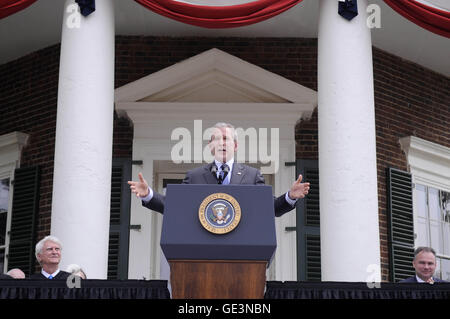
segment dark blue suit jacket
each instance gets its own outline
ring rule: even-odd
[[[399,283],[418,283],[416,276],[412,276],[400,281]],[[433,277],[434,282],[448,282],[446,281]]]
[[[240,184],[263,185],[265,184],[264,178],[258,169],[239,163],[233,163],[232,175],[230,180],[230,184]],[[211,167],[215,164],[211,163],[187,172],[186,176],[183,181],[183,184],[217,184],[217,180],[211,172]],[[162,213],[164,210],[165,196],[153,191],[153,198],[147,203],[143,202],[143,206],[155,211]],[[278,198],[274,197],[274,206],[275,216],[280,216],[290,211],[296,207],[292,206],[285,200],[285,193]]]

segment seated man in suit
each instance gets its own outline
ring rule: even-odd
[[[210,141],[208,145],[215,159],[214,162],[189,171],[183,181],[186,184],[243,184],[264,185],[264,179],[260,171],[254,168],[234,161],[234,154],[238,148],[237,134],[233,126],[227,123],[217,123],[214,127]],[[310,183],[302,183],[302,177],[300,174],[298,179],[294,182],[289,191],[274,200],[275,215],[280,216],[294,209],[298,199],[304,197],[308,194]],[[164,207],[165,197],[151,189],[143,177],[139,172],[139,182],[129,181],[130,189],[137,197],[141,199],[144,206],[152,210],[163,213]]]
[[[38,261],[42,268],[41,272],[38,274],[34,274],[30,276],[30,279],[49,279],[66,280],[70,275],[70,273],[63,271],[59,269],[59,265],[61,258],[62,245],[58,238],[51,236],[47,236],[36,244],[35,255]]]
[[[436,267],[436,254],[433,248],[427,247],[418,247],[414,253],[413,266],[415,269],[416,275],[403,280],[399,283],[427,283],[432,284],[435,282],[447,282],[434,277],[433,277]]]

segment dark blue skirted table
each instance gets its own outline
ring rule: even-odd
[[[450,299],[450,283],[421,284],[413,283],[381,283],[379,288],[374,287],[370,288],[370,284],[359,282],[300,282],[288,281],[284,282],[274,281],[270,281],[266,283],[265,299],[270,299]]]
[[[99,280],[89,279],[80,281],[80,287],[69,288],[65,280],[42,280],[22,279],[0,280],[0,299],[167,299],[171,297],[168,289],[166,280]]]

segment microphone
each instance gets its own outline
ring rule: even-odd
[[[217,176],[217,173],[218,169],[216,165],[212,165],[210,170],[211,172],[217,180],[218,182],[218,184],[222,184],[228,174],[230,169],[229,166],[224,164],[223,166],[222,164],[222,170],[219,174],[219,176]]]
[[[218,179],[217,174],[217,167],[214,163],[211,167],[210,171],[215,178],[217,180],[218,180],[219,185],[220,184],[221,184],[220,176],[219,178],[220,179]]]

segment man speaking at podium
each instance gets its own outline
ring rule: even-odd
[[[240,163],[234,162],[234,155],[237,150],[238,145],[237,140],[237,134],[233,126],[227,123],[217,123],[214,127],[210,141],[208,145],[215,159],[214,162],[200,167],[187,172],[186,176],[183,181],[184,184],[241,184],[264,185],[264,178],[258,169]],[[309,183],[302,183],[302,177],[300,174],[298,179],[294,182],[289,191],[279,197],[274,199],[274,208],[276,216],[280,216],[294,209],[298,199],[303,198],[307,195],[310,187]],[[142,200],[143,206],[155,211],[162,213],[164,212],[165,197],[151,189],[141,173],[139,173],[139,182],[128,181],[131,190],[136,196]]]

